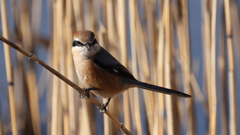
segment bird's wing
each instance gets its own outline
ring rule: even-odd
[[[101,46],[101,50],[95,55],[94,62],[98,67],[113,74],[115,74],[119,76],[131,79],[134,79],[135,80],[134,76],[118,61],[108,52],[103,48]]]

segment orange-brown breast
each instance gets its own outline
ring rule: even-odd
[[[90,91],[97,95],[102,97],[107,98],[112,97],[124,91],[125,90],[123,86],[122,87],[122,82],[120,79],[120,78],[113,74],[101,69],[96,65],[95,65],[91,59],[87,59],[79,61],[75,64],[76,71],[78,75],[79,80],[81,81],[85,88],[98,88],[102,90],[98,90]]]

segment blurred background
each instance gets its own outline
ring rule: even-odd
[[[177,90],[190,94],[192,98],[184,99],[152,92],[135,89],[130,90],[114,98],[108,107],[109,111],[134,134],[169,135],[216,135],[237,135],[240,121],[238,114],[240,102],[240,90],[239,79],[240,57],[240,31],[239,12],[240,2],[236,0],[189,1],[185,0],[0,0],[1,8],[0,35],[38,56],[42,60],[71,80],[79,84],[72,61],[71,49],[73,38],[73,33],[80,30],[90,30],[94,32],[99,44],[106,49],[133,73],[136,78],[142,81]],[[106,116],[100,113],[98,107],[87,100],[80,99],[77,92],[38,64],[0,42],[0,135],[23,135],[27,134],[46,135],[78,135],[102,135],[123,134],[117,126]],[[95,97],[103,102],[101,98]]]

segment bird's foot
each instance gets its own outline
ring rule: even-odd
[[[103,110],[100,109],[100,111],[99,109],[100,113],[105,113],[106,112],[106,108],[108,105],[111,99],[112,98],[108,98],[107,102],[103,104]]]
[[[90,96],[89,91],[92,90],[101,90],[98,88],[85,88],[87,89],[82,89],[86,92],[86,96],[80,93],[79,92],[79,97],[82,99],[88,99]]]
[[[86,96],[82,95],[84,94],[79,93],[79,97],[82,99],[88,99],[90,97],[89,92],[89,90],[85,90],[86,94]]]

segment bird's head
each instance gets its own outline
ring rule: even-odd
[[[93,45],[97,44],[97,41],[96,41],[94,33],[90,31],[86,30],[81,30],[83,31],[79,31],[74,34],[74,40],[72,46],[73,47],[86,47],[88,50],[89,51],[91,50],[91,46],[95,46]]]
[[[100,49],[100,47],[95,38],[95,36],[93,32],[88,30],[81,30],[83,31],[79,31],[75,33],[74,34],[74,40],[72,46],[72,52],[74,56],[74,52],[75,53],[82,56],[87,57],[91,57],[97,53]]]

